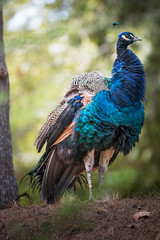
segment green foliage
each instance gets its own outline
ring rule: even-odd
[[[154,186],[158,189],[160,186],[160,180],[159,175],[160,169],[159,152],[160,130],[160,109],[159,105],[160,91],[160,75],[159,68],[160,60],[159,56],[160,48],[160,34],[159,30],[160,16],[159,12],[160,6],[160,2],[157,0],[137,1],[128,1],[92,0],[86,1],[82,0],[64,1],[35,1],[20,0],[16,1],[7,1],[4,7],[5,35],[4,41],[5,43],[6,59],[10,77],[11,103],[11,123],[13,146],[13,152],[15,168],[17,179],[20,179],[26,171],[26,168],[32,168],[40,158],[33,146],[34,140],[40,128],[44,122],[48,114],[58,103],[64,94],[67,87],[71,79],[80,72],[97,70],[102,72],[105,76],[110,75],[112,65],[115,58],[115,46],[117,38],[117,33],[112,27],[112,23],[119,21],[121,31],[129,30],[143,39],[143,43],[135,44],[132,48],[143,62],[148,83],[145,107],[146,109],[146,116],[145,125],[141,135],[140,142],[127,157],[119,157],[109,169],[104,182],[104,191],[111,193],[115,190],[122,192],[126,196],[131,188],[133,194],[148,193],[153,190]],[[29,189],[27,184],[20,187],[20,193]],[[38,198],[36,192],[35,199]],[[94,181],[97,182],[97,176]]]
[[[8,227],[8,234],[11,239],[15,240],[19,240],[21,239],[20,235],[22,230],[22,224],[21,222],[13,221],[13,223],[12,221]]]
[[[39,190],[35,189],[34,192],[30,187],[29,181],[25,181],[25,179],[22,184],[18,183],[19,194],[27,193],[32,198],[30,199],[26,197],[25,196],[20,198],[20,206],[22,207],[30,205],[38,205],[42,203],[42,199],[41,201]]]
[[[80,202],[78,198],[75,195],[71,194],[65,193],[61,199],[60,202],[59,206],[58,204],[57,214],[54,220],[54,223],[57,229],[58,227],[60,231],[62,229],[60,228],[65,228],[65,224],[68,222],[72,223],[74,225],[74,229],[81,230],[87,230],[91,227],[89,223],[83,218],[83,211],[86,210],[89,205],[85,204],[83,203],[85,202]],[[78,212],[77,210],[78,208]]]
[[[66,233],[68,234],[72,232],[81,232],[94,230],[93,229],[92,223],[88,221],[88,219],[83,216],[85,211],[85,210],[89,211],[89,207],[91,207],[91,202],[87,204],[83,202],[80,202],[78,198],[75,195],[71,194],[65,193],[61,199],[59,203],[60,204],[55,205],[55,216],[47,222],[44,223],[41,232],[36,234],[33,238],[38,240],[41,239],[50,239],[53,234],[56,234],[56,232],[60,233],[64,231],[68,232]]]

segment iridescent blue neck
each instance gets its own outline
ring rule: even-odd
[[[117,56],[121,55],[127,48],[128,45],[127,42],[122,44],[121,40],[120,39],[119,37],[116,48]]]
[[[126,49],[119,55],[117,57],[114,63],[112,71],[111,84],[110,91],[111,89],[111,95],[114,102],[122,106],[128,106],[133,104],[137,102],[138,101],[143,101],[145,98],[146,83],[144,71],[142,63],[140,61],[136,55],[130,50]]]

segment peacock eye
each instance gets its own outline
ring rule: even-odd
[[[130,34],[126,34],[126,36],[125,34],[126,38],[130,38]]]

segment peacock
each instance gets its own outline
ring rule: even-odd
[[[103,182],[103,177],[108,167],[115,159],[119,153],[127,155],[139,140],[139,135],[143,126],[145,117],[144,112],[143,102],[145,98],[146,83],[144,69],[142,64],[138,57],[127,47],[136,41],[142,40],[130,32],[123,32],[118,35],[117,47],[116,48],[117,56],[112,68],[111,77],[104,77],[100,72],[82,73],[72,79],[70,86],[62,101],[52,113],[48,116],[47,120],[40,130],[35,142],[38,152],[40,152],[45,143],[47,143],[45,152],[35,167],[27,174],[30,178],[31,183],[33,187],[40,186],[42,200],[48,203],[54,203],[59,197],[61,192],[74,186],[76,181],[80,183],[85,182],[84,171],[86,172],[90,195],[89,199],[93,199],[93,194],[91,176],[91,172],[98,169],[100,186]]]

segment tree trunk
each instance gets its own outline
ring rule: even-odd
[[[3,209],[9,207],[9,203],[17,198],[18,194],[18,190],[16,181],[13,167],[12,150],[11,136],[9,120],[9,106],[10,108],[9,99],[9,78],[7,68],[5,61],[5,58],[3,42],[3,25],[2,10],[2,6],[0,2],[0,209]]]

